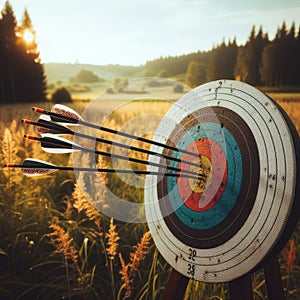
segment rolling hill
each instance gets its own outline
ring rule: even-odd
[[[91,71],[95,74],[102,78],[106,81],[112,81],[116,78],[122,78],[120,79],[128,78],[132,78],[139,77],[143,76],[143,66],[132,66],[110,65],[98,65],[62,63],[46,63],[44,65],[45,71],[47,78],[48,83],[55,83],[59,81],[63,83],[69,83],[69,79],[77,74],[81,70],[87,70]]]

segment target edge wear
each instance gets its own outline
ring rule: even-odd
[[[220,245],[204,249],[200,244],[196,247],[185,244],[172,231],[168,226],[160,209],[157,186],[159,185],[155,178],[146,177],[145,206],[147,221],[155,243],[163,256],[170,265],[185,276],[206,282],[219,282],[230,281],[247,273],[257,266],[270,252],[286,232],[286,225],[290,215],[295,193],[295,177],[299,175],[295,167],[295,154],[293,140],[294,136],[283,115],[267,96],[247,84],[230,80],[219,80],[199,87],[185,95],[172,107],[157,129],[156,139],[164,135],[166,140],[173,132],[180,129],[176,124],[171,130],[168,126],[169,118],[178,125],[182,119],[202,108],[208,109],[214,106],[230,108],[234,108],[239,115],[247,124],[251,124],[251,130],[260,134],[261,138],[255,137],[260,160],[264,151],[269,152],[274,148],[275,155],[267,154],[263,157],[270,157],[276,159],[275,168],[269,165],[275,162],[260,161],[259,181],[259,192],[255,200],[254,207],[236,234]],[[257,142],[265,139],[270,144],[263,147]],[[253,114],[249,114],[243,107],[249,110],[253,109]],[[261,127],[265,129],[264,135],[259,132]],[[285,183],[280,182],[282,176],[286,177]],[[286,165],[279,161],[277,157],[284,160]],[[189,234],[185,232],[181,232],[188,238]],[[264,199],[262,191],[266,191]],[[258,220],[254,220],[254,213]],[[271,169],[273,174],[268,174]],[[289,170],[287,175],[287,165]]]

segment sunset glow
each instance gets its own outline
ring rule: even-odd
[[[225,2],[201,0],[194,0],[186,1],[182,0],[122,1],[115,0],[107,1],[70,1],[48,0],[44,1],[32,0],[10,0],[17,19],[21,20],[25,9],[27,9],[37,38],[41,56],[45,62],[58,62],[75,63],[137,65],[144,64],[147,60],[156,59],[162,56],[179,55],[200,51],[207,51],[223,41],[236,38],[237,44],[244,44],[248,39],[252,26],[263,27],[264,32],[268,32],[270,39],[275,36],[277,28],[285,20],[289,29],[294,20],[298,29],[299,23],[300,6],[299,0],[275,1],[268,0],[262,1],[257,0],[245,2],[230,0]],[[24,35],[24,39],[29,43],[33,39],[29,32]],[[0,9],[4,6],[5,0],[0,0]]]
[[[24,39],[26,43],[30,43],[33,42],[34,38],[34,34],[29,30],[25,30],[24,34],[23,35],[23,39]]]

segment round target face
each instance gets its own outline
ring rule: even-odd
[[[174,146],[180,151],[175,151],[160,147],[152,146],[153,151],[177,158],[177,160],[166,161],[156,156],[150,157],[150,161],[166,164],[181,170],[180,177],[166,176],[162,178],[147,175],[145,187],[145,207],[148,224],[155,242],[160,252],[170,265],[185,276],[206,282],[221,282],[230,281],[252,270],[268,255],[282,246],[297,217],[291,216],[298,188],[297,181],[299,160],[296,156],[295,148],[298,141],[297,133],[291,123],[275,102],[256,89],[244,83],[228,80],[223,80],[206,84],[193,90],[181,98],[169,111],[158,127],[154,139],[165,144]],[[164,171],[163,168],[148,166],[149,171]],[[193,174],[190,176],[181,176],[184,174]]]

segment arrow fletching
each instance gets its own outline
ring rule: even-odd
[[[42,108],[37,107],[33,107],[32,110],[39,113],[49,115],[51,119],[51,121],[56,122],[63,125],[72,125],[74,126],[81,125],[80,122],[84,122],[84,121],[80,115],[72,109],[66,106],[59,104],[57,104],[52,107],[51,111],[48,111]]]
[[[42,136],[49,134],[71,134],[74,132],[73,131],[66,127],[62,125],[60,125],[56,123],[51,122],[51,118],[49,116],[45,115],[41,115],[38,121],[36,122],[27,119],[23,119],[22,122],[26,124],[34,125],[35,127],[36,132],[38,133]]]
[[[59,124],[51,122],[51,118],[49,116],[45,115],[41,115],[35,127],[36,132],[43,136],[46,134],[60,134],[58,135],[65,134],[71,134],[74,132],[61,124]]]
[[[84,121],[83,119],[77,112],[70,108],[64,105],[59,104],[55,104],[51,109],[51,113],[52,112],[61,116],[65,118],[62,119],[62,118],[51,115],[51,120],[55,122],[62,122],[63,119],[65,123],[66,124],[70,124],[74,125],[78,124],[78,121]]]
[[[43,136],[43,138],[41,142],[41,146],[44,151],[50,153],[58,154],[67,153],[71,153],[79,151],[81,151],[81,146],[73,142],[63,138],[55,136],[49,135],[48,134]]]
[[[35,137],[34,136],[26,135],[24,137],[31,140],[37,140],[41,142],[41,146],[44,151],[48,153],[60,154],[67,153],[71,153],[83,150],[81,146],[73,142],[63,138],[51,135],[52,134],[43,134],[45,135],[41,138]]]
[[[22,173],[27,176],[34,177],[42,176],[51,174],[57,171],[56,166],[52,164],[36,159],[25,159],[22,165],[19,165],[21,168]],[[10,167],[18,167],[18,165],[11,164],[7,166]]]

